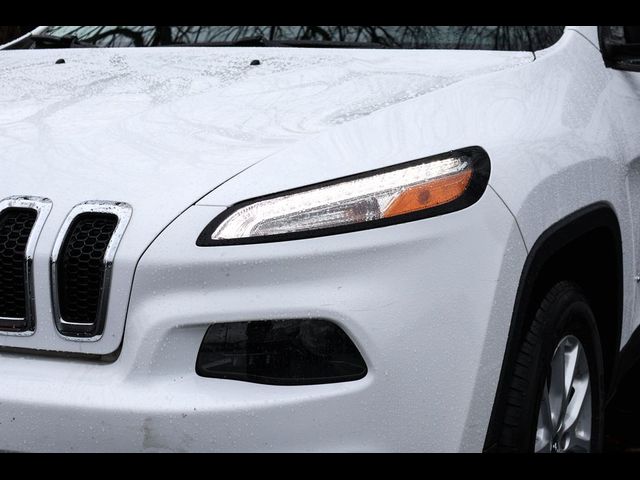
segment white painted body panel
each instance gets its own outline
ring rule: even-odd
[[[367,50],[268,49],[252,48],[172,48],[156,49],[84,49],[2,52],[0,71],[0,156],[4,171],[0,179],[0,198],[16,195],[36,195],[52,199],[54,206],[39,241],[34,260],[36,288],[44,293],[37,297],[38,330],[31,338],[0,336],[0,345],[48,350],[106,354],[117,350],[122,337],[131,282],[138,259],[162,229],[195,202],[239,172],[282,151],[290,151],[289,164],[276,178],[289,176],[295,168],[309,172],[309,179],[328,171],[324,162],[315,165],[307,152],[296,158],[295,146],[311,144],[322,133],[367,117],[375,111],[422,96],[475,75],[531,63],[531,53],[471,52],[397,52],[382,54]],[[89,200],[122,201],[133,206],[133,216],[118,251],[113,276],[113,287],[104,336],[97,342],[75,342],[59,336],[51,319],[51,300],[47,293],[49,261],[53,244],[64,218],[76,204]],[[262,60],[261,67],[249,66],[254,57]],[[343,166],[353,173],[353,161]],[[365,161],[354,170],[371,165]],[[66,64],[54,64],[61,57]]]
[[[76,202],[99,199],[126,201],[133,206],[133,216],[116,257],[113,294],[107,321],[109,335],[96,343],[70,342],[55,335],[47,293],[37,297],[39,330],[30,338],[0,337],[0,345],[29,349],[108,353],[123,345],[117,361],[107,364],[21,353],[0,353],[0,450],[283,451],[481,451],[502,364],[518,283],[529,249],[547,228],[570,213],[600,200],[612,205],[620,219],[624,259],[624,344],[636,326],[634,273],[637,267],[640,136],[640,74],[605,70],[598,48],[595,27],[569,27],[559,43],[533,57],[530,53],[233,48],[227,49],[0,51],[0,164],[0,197],[24,194],[48,196],[54,204],[35,257],[36,291],[48,292],[48,257],[61,221]],[[473,145],[483,146],[491,158],[490,186],[478,203],[459,212],[400,225],[321,238],[267,244],[201,248],[194,241],[207,223],[229,206],[243,200]],[[205,330],[210,323],[310,316],[328,318],[343,326],[360,349],[370,370],[360,382],[302,387],[277,387],[198,377],[194,361]],[[261,67],[248,66],[254,57],[262,61]],[[62,56],[68,63],[53,65]]]
[[[444,217],[339,236],[249,246],[206,249],[195,246],[192,238],[220,207],[194,207],[180,216],[146,252],[137,269],[122,351],[117,361],[105,366],[80,360],[33,358],[26,355],[2,355],[2,390],[0,450],[71,451],[451,451],[481,448],[497,379],[493,367],[500,365],[502,352],[497,340],[505,337],[511,312],[507,301],[513,297],[526,253],[513,218],[491,190],[474,207]],[[364,356],[370,372],[360,381],[328,385],[281,387],[199,377],[195,373],[195,359],[205,331],[212,322],[281,318],[306,318],[310,316],[333,319],[353,337]],[[496,302],[488,292],[501,278],[509,281]],[[517,261],[503,263],[502,250],[509,249]],[[485,251],[491,243],[501,248]]]

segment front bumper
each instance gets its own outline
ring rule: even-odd
[[[121,353],[115,362],[107,364],[78,359],[44,357],[12,353],[0,353],[0,450],[45,451],[481,451],[499,375],[516,290],[526,251],[512,216],[490,188],[480,201],[470,208],[449,215],[383,228],[321,238],[267,244],[200,248],[194,242],[201,230],[223,208],[194,206],[172,223],[143,255],[136,270]],[[195,372],[196,354],[208,325],[217,322],[310,317],[334,320],[351,336],[368,364],[368,376],[356,382],[307,386],[273,386],[198,377]]]

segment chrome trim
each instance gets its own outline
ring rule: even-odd
[[[33,259],[38,240],[41,232],[52,207],[52,203],[50,199],[36,196],[12,196],[0,200],[0,212],[10,208],[19,208],[36,210],[36,219],[30,233],[25,249],[24,267],[26,300],[25,309],[26,313],[25,318],[20,319],[16,318],[0,317],[1,322],[14,323],[25,322],[25,331],[10,331],[0,330],[0,335],[13,336],[29,336],[35,334],[36,326],[35,289],[33,275]]]
[[[107,313],[109,295],[113,263],[118,246],[131,217],[132,207],[128,204],[122,202],[100,201],[89,201],[75,205],[67,216],[58,234],[52,251],[50,263],[51,286],[54,317],[58,333],[67,340],[80,341],[97,341],[101,338]],[[86,213],[100,213],[117,215],[118,221],[105,252],[103,260],[104,270],[102,288],[95,322],[89,323],[66,322],[61,315],[58,291],[58,277],[57,264],[60,252],[73,221],[80,215]]]

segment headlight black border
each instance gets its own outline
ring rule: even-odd
[[[464,209],[476,203],[483,195],[488,185],[491,169],[489,156],[483,148],[478,146],[471,146],[383,168],[343,177],[329,181],[312,184],[304,187],[287,190],[265,196],[257,197],[240,202],[228,208],[209,223],[197,238],[196,245],[200,247],[269,243],[313,238],[371,229],[400,224],[422,219],[443,215]],[[446,204],[417,212],[410,213],[390,218],[352,224],[335,227],[265,236],[218,240],[211,239],[212,234],[223,221],[238,210],[246,206],[257,202],[319,188],[374,175],[393,171],[424,163],[429,163],[453,157],[463,157],[472,164],[473,174],[468,187],[462,196]]]

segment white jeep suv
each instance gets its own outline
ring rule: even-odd
[[[605,402],[640,351],[640,276],[640,27],[608,26],[340,26],[46,26],[0,48],[0,451],[601,451]]]

